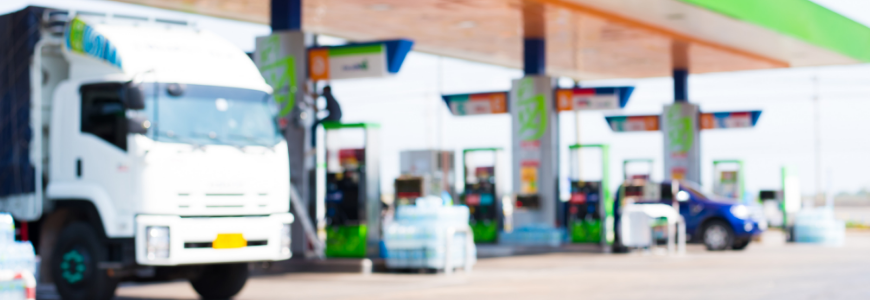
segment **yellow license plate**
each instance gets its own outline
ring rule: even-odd
[[[228,233],[226,234],[218,234],[217,238],[212,242],[212,248],[217,249],[225,249],[242,248],[247,246],[247,241],[241,233]]]

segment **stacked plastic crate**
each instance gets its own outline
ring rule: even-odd
[[[34,249],[32,245],[29,241],[19,242],[15,241],[15,229],[13,219],[11,215],[7,213],[0,213],[0,299],[35,299],[35,285],[36,261]]]
[[[840,246],[844,244],[845,238],[845,221],[835,219],[833,209],[828,207],[817,208],[805,209],[797,213],[795,217],[794,227],[795,241],[802,243],[814,243],[832,246]]]
[[[441,269],[465,266],[467,257],[471,258],[472,265],[476,259],[476,249],[469,235],[472,234],[468,226],[469,218],[469,209],[465,206],[444,205],[440,198],[423,198],[416,200],[416,205],[402,205],[397,208],[394,222],[386,226],[384,233],[384,243],[387,251],[386,256],[386,264],[389,269]],[[450,251],[450,266],[445,266],[446,255]],[[450,249],[447,249],[447,239],[451,239]]]

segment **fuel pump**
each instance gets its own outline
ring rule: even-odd
[[[743,163],[741,160],[714,160],[713,162],[714,178],[713,191],[716,195],[728,198],[737,199],[743,199],[744,186]]]
[[[420,176],[416,176],[404,174],[394,180],[394,191],[395,189],[394,202],[394,206],[405,205],[413,205],[416,203],[416,199],[425,196],[425,178]]]
[[[606,250],[613,239],[613,200],[609,188],[609,145],[598,144],[594,145],[575,145],[569,146],[569,160],[571,165],[569,177],[570,183],[570,199],[564,203],[564,221],[570,234],[571,243],[599,243]],[[600,160],[601,170],[599,174],[582,174],[584,170],[594,170],[594,168],[588,168],[581,164],[581,152],[585,154],[584,149],[598,149],[600,153]],[[585,159],[583,161],[591,162],[595,160]]]
[[[455,178],[454,169],[454,151],[434,150],[410,150],[400,152],[400,176],[394,181],[395,191],[395,205],[413,205],[418,197],[433,196],[441,197],[446,193],[453,199]]]
[[[643,178],[635,178],[627,180],[620,186],[618,200],[614,203],[615,219],[616,224],[621,224],[622,213],[624,208],[630,205],[648,203],[658,203],[672,205],[678,212],[681,204],[672,195],[680,188],[677,180],[667,184],[655,183]],[[650,224],[652,231],[652,237],[655,242],[666,241],[666,237],[667,223],[666,219],[656,219]],[[623,252],[628,250],[623,244],[622,237],[617,234],[613,252]],[[615,230],[618,234],[619,229]]]
[[[783,207],[782,203],[783,193],[781,190],[763,190],[759,192],[759,199],[762,204],[765,217],[768,223],[768,227],[782,227],[784,218]]]
[[[502,217],[502,207],[499,203],[498,190],[497,191],[499,177],[496,172],[499,161],[499,156],[502,152],[502,148],[476,148],[463,150],[464,189],[463,203],[467,205],[471,214],[470,225],[474,234],[474,242],[479,243],[495,243],[497,238]]]
[[[382,206],[380,198],[378,137],[379,125],[368,123],[353,123],[323,122],[324,134],[322,148],[318,149],[319,162],[325,162],[325,172],[318,172],[318,196],[322,195],[324,201],[319,201],[318,205],[323,207],[316,211],[323,211],[326,237],[326,256],[331,257],[354,257],[358,258],[378,256],[381,233],[380,231]]]
[[[653,159],[625,159],[623,162],[623,168],[624,180],[650,180],[653,168]]]

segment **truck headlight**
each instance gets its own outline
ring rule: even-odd
[[[748,219],[750,215],[750,212],[748,208],[744,205],[735,205],[730,208],[731,214],[740,219]]]
[[[280,244],[280,253],[283,255],[289,255],[291,252],[291,224],[283,224],[282,226]]]
[[[170,246],[170,234],[168,226],[146,226],[145,232],[146,238],[146,257],[150,260],[169,258]]]

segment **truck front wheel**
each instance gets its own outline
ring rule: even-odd
[[[228,299],[240,292],[247,280],[248,276],[248,263],[236,263],[234,264],[222,264],[208,265],[204,266],[199,276],[190,280],[192,286],[203,299]]]
[[[84,300],[88,299],[101,300],[113,298],[118,281],[110,276],[103,270],[98,269],[98,263],[107,259],[106,251],[94,229],[89,224],[82,222],[74,222],[63,229],[57,240],[51,256],[51,274],[57,290],[63,299],[72,300]]]

